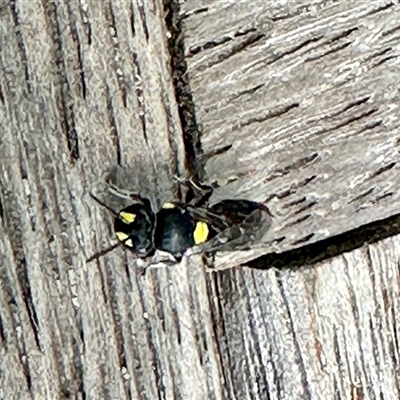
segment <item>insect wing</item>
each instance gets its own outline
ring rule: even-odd
[[[267,207],[263,204],[246,200],[224,200],[214,205],[207,210],[208,215],[217,215],[220,220],[223,219],[225,225],[225,229],[221,230],[207,242],[200,246],[192,253],[240,250],[250,250],[251,244],[261,239],[272,223],[271,215]]]
[[[218,213],[211,211],[213,210],[200,207],[187,206],[186,208],[192,217],[196,221],[202,221],[206,223],[212,232],[212,236],[222,232],[230,226],[230,222],[226,220],[225,216],[218,212]]]

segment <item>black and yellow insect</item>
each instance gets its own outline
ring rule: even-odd
[[[132,204],[118,212],[115,211],[102,201],[95,196],[91,194],[91,197],[102,206],[110,211],[114,216],[114,229],[116,237],[118,241],[116,244],[97,253],[86,261],[91,261],[104,255],[121,245],[125,246],[130,250],[138,257],[143,258],[152,256],[155,252],[154,238],[155,222],[155,215],[153,211],[149,200],[136,195],[131,195]]]
[[[153,237],[155,222],[155,216],[152,209],[143,204],[132,204],[119,212],[114,222],[114,228],[117,239],[140,257],[147,257],[153,255],[155,251]]]
[[[166,203],[163,207],[156,215],[156,222],[154,234],[154,244],[156,249],[168,252],[173,255],[175,259],[180,260],[188,248],[205,243],[210,237],[215,235],[214,227],[200,218],[196,218],[189,210],[172,203]]]
[[[246,250],[250,249],[252,244],[261,239],[270,226],[272,221],[271,215],[268,209],[264,204],[248,200],[227,199],[219,202],[212,206],[206,207],[189,207],[191,215],[195,219],[203,221],[209,228],[211,232],[206,241],[199,245],[196,253],[214,253],[218,251],[223,251]]]
[[[131,195],[130,197],[134,203],[118,212],[111,210],[115,216],[114,227],[116,237],[119,243],[91,257],[89,261],[105,254],[121,244],[127,247],[138,257],[143,258],[153,256],[157,249],[171,254],[178,263],[187,250],[196,246],[198,250],[195,252],[206,252],[227,251],[241,249],[247,249],[252,242],[258,238],[258,234],[269,227],[271,217],[267,207],[260,203],[246,200],[224,200],[210,207],[175,203],[165,203],[159,211],[154,213],[148,200],[137,195]],[[92,195],[95,200],[109,209],[105,204]]]

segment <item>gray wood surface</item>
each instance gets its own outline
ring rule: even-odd
[[[207,182],[219,182],[223,187],[215,193],[214,201],[230,196],[266,201],[275,217],[275,223],[263,246],[254,253],[259,255],[271,252],[282,252],[330,237],[400,212],[399,191],[399,88],[399,7],[393,1],[348,2],[296,1],[283,5],[278,2],[267,2],[187,1],[182,4],[188,72],[198,120],[202,128],[202,142]],[[221,264],[230,265],[229,255]]]
[[[112,243],[111,217],[90,199],[89,192],[102,193],[104,173],[119,164],[131,172],[129,185],[147,195],[157,193],[158,201],[179,194],[173,175],[185,176],[191,172],[185,144],[167,42],[178,25],[170,26],[172,9],[184,16],[183,32],[191,86],[205,154],[230,144],[233,148],[213,157],[204,156],[205,180],[225,183],[239,177],[216,191],[215,197],[249,197],[267,201],[276,221],[267,243],[250,253],[217,256],[217,268],[227,268],[271,251],[283,251],[317,241],[397,212],[397,164],[382,171],[397,160],[397,71],[399,6],[383,2],[291,3],[281,9],[271,2],[240,2],[239,10],[230,2],[182,2],[180,12],[175,3],[136,0],[123,2],[1,2],[0,16],[0,399],[385,399],[399,399],[399,236],[393,236],[308,267],[259,270],[242,267],[208,273],[196,255],[173,267],[151,269],[141,276],[131,254],[120,248],[89,264],[85,259]],[[293,219],[310,215],[307,221],[284,228],[284,222]],[[315,233],[308,242],[293,244],[309,232]],[[312,211],[298,211],[303,197]],[[355,200],[356,196],[372,189],[370,194]],[[281,245],[274,240],[285,235]]]

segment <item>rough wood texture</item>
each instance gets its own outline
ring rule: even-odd
[[[331,2],[327,1],[280,3],[262,2],[186,1],[182,6],[188,71],[198,120],[202,127],[202,142],[207,180],[225,185],[213,196],[215,201],[228,196],[266,201],[275,217],[275,226],[264,240],[270,245],[263,245],[255,254],[286,251],[333,236],[400,212],[399,171],[399,94],[398,83],[400,59],[399,32],[400,8],[392,1],[350,2]],[[221,264],[230,264],[228,257]]]
[[[131,186],[164,197],[178,194],[172,174],[185,175],[185,154],[171,74],[163,6],[157,0],[124,2],[3,2],[0,7],[0,368],[0,399],[300,399],[396,399],[400,398],[398,325],[400,237],[393,237],[308,268],[260,271],[242,268],[207,274],[196,256],[174,267],[149,270],[145,276],[138,274],[136,262],[121,248],[95,262],[85,263],[86,258],[110,243],[111,232],[106,213],[90,200],[88,193],[96,188],[107,168],[119,164],[133,169]],[[347,54],[349,66],[365,53],[365,45],[393,41],[374,62],[382,64],[371,69],[371,60],[359,60],[366,70],[365,83],[343,83],[333,90],[337,104],[324,103],[303,89],[313,81],[293,82],[291,91],[277,79],[262,96],[231,101],[233,117],[239,105],[253,116],[257,101],[274,110],[297,101],[300,105],[259,127],[260,142],[246,150],[239,142],[241,135],[249,135],[246,126],[232,130],[232,144],[259,159],[261,141],[276,148],[263,147],[269,161],[266,180],[282,161],[280,176],[274,179],[275,193],[282,194],[292,176],[293,197],[310,201],[310,186],[320,196],[317,179],[301,188],[295,184],[310,174],[311,166],[322,181],[320,169],[332,164],[330,148],[343,148],[343,160],[360,127],[377,122],[359,135],[360,150],[353,148],[354,170],[343,168],[327,193],[339,199],[346,170],[355,180],[367,167],[359,153],[375,142],[377,154],[389,156],[396,126],[395,99],[385,88],[394,70],[396,50],[392,20],[398,12],[398,5],[367,15],[372,3],[348,5],[347,15],[340,3],[299,6],[297,2],[273,14],[273,2],[256,2],[251,9],[254,24],[263,13],[281,20],[275,24],[276,40],[259,49],[260,54],[283,54],[316,28],[328,39],[335,28],[357,19],[359,28],[343,38],[354,51]],[[212,2],[213,7],[226,6],[226,13],[193,13],[184,20],[187,50],[195,43],[203,43],[202,32],[232,31],[237,13],[230,11],[228,2]],[[324,153],[312,135],[307,138],[317,157],[301,166],[296,176],[285,162],[285,152],[306,161],[311,153],[299,137],[305,129],[295,127],[295,120],[310,132],[344,122],[333,110],[342,110],[358,98],[360,87],[365,87],[368,98],[345,111],[348,117],[367,114],[352,124],[320,135],[327,144]],[[189,64],[199,121],[204,125],[203,149],[224,145],[219,124],[226,112],[222,103],[220,117],[208,120],[203,107],[206,100],[220,104],[219,92],[209,87],[201,101],[190,58]],[[263,79],[292,71],[300,77],[306,67],[302,57],[322,51],[322,47],[310,52],[308,47],[283,57]],[[386,204],[390,213],[396,209],[396,165],[371,179],[376,188],[388,181],[394,194],[376,203],[376,216],[384,217],[380,210]],[[232,174],[253,173],[250,169],[231,165],[227,153],[214,157],[205,165],[210,180],[217,179],[213,168],[219,164],[221,181]],[[339,52],[321,59],[317,77],[337,69]],[[241,181],[240,189],[259,200],[270,194],[267,184],[252,192]],[[350,226],[358,218],[355,210],[340,203],[339,212]],[[342,230],[338,215],[331,219],[330,231],[321,238]],[[259,86],[259,74],[249,70],[246,75],[251,87]],[[227,63],[222,77],[230,68],[242,73],[240,63]],[[314,104],[298,114],[303,97]],[[183,4],[183,11],[203,5],[200,1]],[[239,93],[243,88],[238,80],[230,91]],[[293,234],[312,229],[299,224]],[[248,177],[257,184],[261,170]],[[325,10],[330,10],[330,27],[324,19]],[[370,25],[368,41],[361,26]],[[210,78],[211,82],[223,92],[221,82]],[[314,209],[327,205],[319,197]],[[223,267],[229,260],[222,256],[217,259]],[[360,207],[372,197],[353,202]],[[283,208],[284,195],[273,211]],[[235,181],[226,188],[235,195]],[[270,91],[277,97],[275,103],[267,96]],[[197,78],[208,84],[199,69]],[[284,219],[276,214],[277,228]],[[340,76],[357,71],[343,69]],[[203,27],[196,34],[193,24]]]

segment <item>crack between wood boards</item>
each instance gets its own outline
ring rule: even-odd
[[[386,48],[364,58],[366,59],[363,60],[368,61],[369,61],[375,58],[377,58],[386,54],[392,51],[392,47],[388,47]],[[382,35],[383,37],[383,34]]]
[[[232,101],[237,99],[242,96],[249,95],[251,95],[258,91],[260,89],[264,87],[265,87],[265,83],[263,83],[254,86],[248,89],[235,93],[229,97],[229,101]]]
[[[13,216],[15,213],[9,213],[9,218],[7,230],[7,235],[11,244],[13,262],[17,276],[17,286],[20,292],[21,298],[25,306],[30,325],[31,331],[35,341],[38,351],[43,351],[40,341],[39,334],[39,323],[33,299],[32,300],[31,284],[27,268],[28,268],[23,244],[23,230],[20,218]]]
[[[181,124],[186,157],[185,162],[185,166],[188,171],[189,175],[198,181],[204,181],[204,160],[198,157],[204,153],[201,144],[201,133],[196,120],[194,99],[190,87],[188,74],[187,72],[188,68],[185,56],[184,36],[183,32],[182,23],[183,18],[180,14],[180,6],[178,0],[163,0],[165,19],[165,25],[169,32],[168,45],[170,56],[172,81],[175,89],[175,95],[178,108],[178,112]]]
[[[348,41],[344,43],[342,39],[344,39],[351,35],[353,32],[358,30],[358,27],[353,27],[346,30],[333,35],[332,37],[327,37],[327,39],[323,41],[319,42],[313,47],[309,50],[312,51],[319,49],[323,49],[327,47],[323,53],[323,51],[318,55],[312,55],[304,61],[310,61],[312,57],[312,59],[317,59],[334,52],[340,50],[342,46],[346,47],[352,43],[352,41]],[[331,47],[328,47],[333,44],[335,44]]]
[[[0,340],[2,347],[6,349],[7,351],[7,338],[4,324],[3,320],[0,314]]]
[[[3,224],[5,223],[5,219],[4,208],[3,204],[4,202],[2,198],[1,181],[0,182],[0,218]]]
[[[299,204],[303,203],[308,199],[304,196],[300,198],[299,198],[282,205],[282,209],[292,208],[293,207]]]
[[[356,196],[349,201],[348,200],[348,204],[350,204],[358,201],[374,193],[375,192],[375,188],[370,188],[370,189]]]
[[[382,120],[377,120],[379,121],[374,121],[367,123],[354,134],[357,135],[361,134],[361,133],[366,131],[375,129],[375,128],[380,126],[384,123],[383,122]]]
[[[302,213],[304,211],[311,209],[313,206],[318,204],[318,202],[316,201],[311,201],[305,205],[302,207],[301,207],[294,212],[294,216],[295,215]]]
[[[394,195],[394,192],[388,192],[384,194],[375,198],[375,202],[377,203],[377,202],[381,201],[381,200]]]
[[[332,237],[310,244],[306,244],[296,249],[285,251],[281,253],[273,253],[262,256],[245,264],[251,268],[260,269],[280,268],[283,269],[294,269],[306,266],[310,266],[314,264],[356,249],[366,245],[375,243],[389,237],[400,234],[400,213],[393,216],[377,221],[373,222]]]
[[[129,10],[130,14],[129,15],[130,23],[131,33],[134,38],[136,35],[135,19],[135,15],[133,5],[131,2]]]
[[[304,216],[303,216],[294,221],[292,221],[283,226],[285,227],[283,228],[288,228],[296,225],[299,224],[304,221],[311,217],[311,215],[309,214]],[[303,238],[304,239],[300,239],[293,242],[292,244],[296,244],[310,240],[313,235],[314,237],[314,234],[310,234],[305,237],[305,238],[309,238],[306,240]]]
[[[226,153],[231,149],[233,145],[232,144],[228,144],[228,145],[222,147],[216,148],[207,153],[205,153],[200,156],[201,160],[205,162],[206,161],[210,160],[213,157]]]

